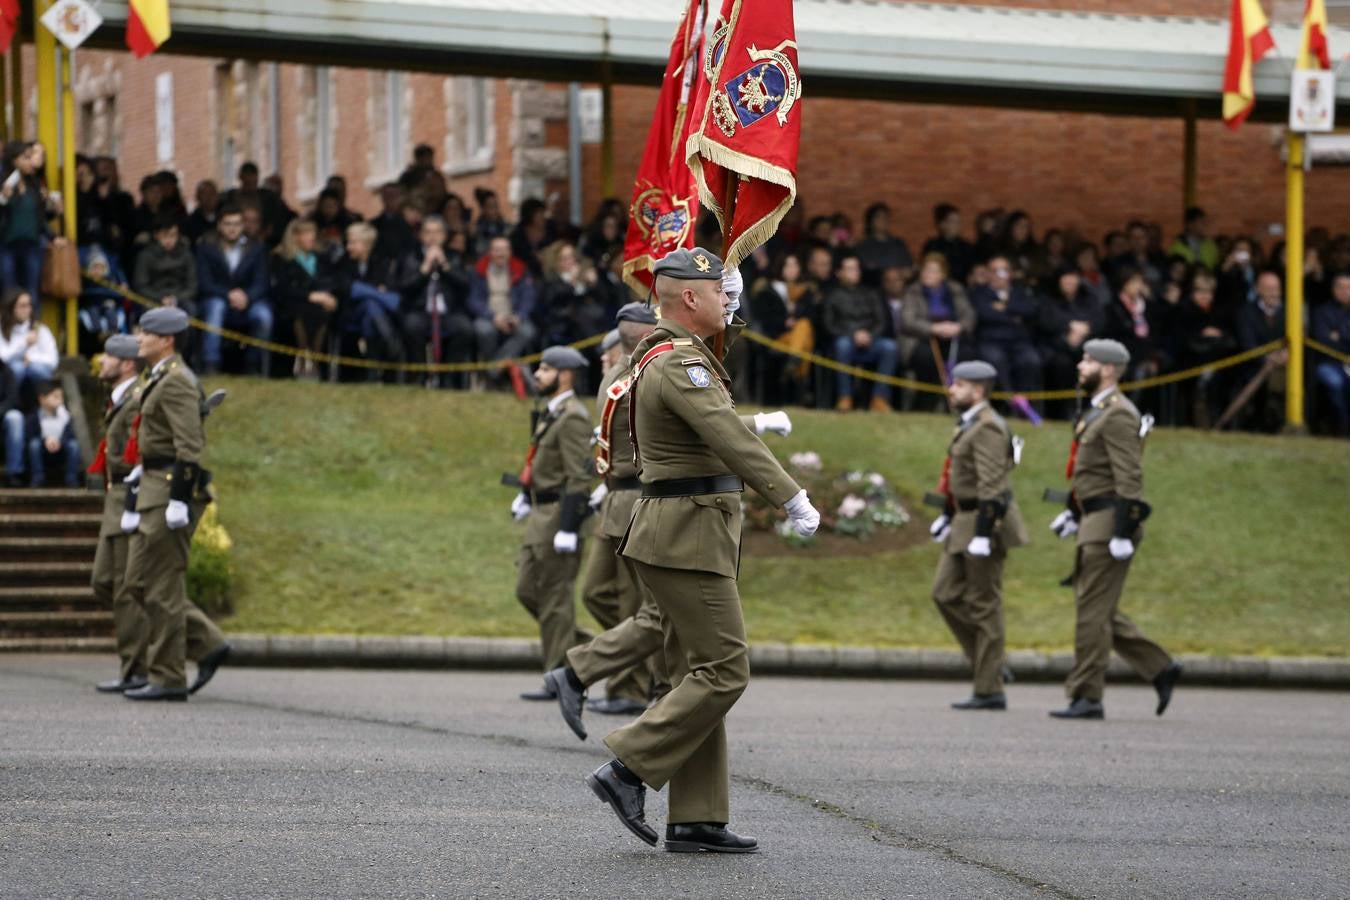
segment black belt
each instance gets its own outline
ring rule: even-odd
[[[1118,498],[1113,495],[1104,495],[1099,497],[1090,498],[1080,501],[1080,506],[1085,514],[1089,514],[1108,509],[1112,509],[1117,505]]]
[[[975,511],[979,508],[979,503],[978,499],[973,498],[969,499],[955,499],[954,502],[958,511]]]
[[[733,475],[713,476],[672,479],[642,484],[642,498],[665,498],[744,491],[743,480]]]
[[[531,501],[533,505],[537,505],[558,502],[561,498],[561,493],[557,491],[531,491]]]
[[[615,491],[636,490],[642,487],[640,479],[636,476],[621,478],[611,478],[608,486],[610,491]]]
[[[173,468],[177,460],[173,457],[158,457],[147,456],[142,457],[141,464],[144,470],[160,470]]]

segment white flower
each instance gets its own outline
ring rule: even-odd
[[[802,471],[813,472],[818,472],[822,467],[822,462],[820,457],[816,452],[801,452],[792,454],[789,459],[790,465]]]
[[[838,515],[842,518],[853,519],[866,510],[867,506],[867,501],[850,493],[843,499],[838,510]]]
[[[885,478],[879,473],[873,472],[868,475],[867,479],[873,486],[880,487],[884,487],[886,483]]]

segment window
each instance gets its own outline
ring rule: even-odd
[[[310,199],[317,195],[333,169],[333,147],[334,127],[333,90],[331,69],[327,67],[303,67],[299,73],[299,89],[301,113],[297,120],[297,145],[305,150],[301,155],[298,174],[298,188],[302,199]]]
[[[447,175],[458,175],[491,170],[494,164],[495,122],[494,94],[496,82],[491,79],[458,76],[445,79],[445,87],[448,133],[446,138],[445,169]]]
[[[385,72],[371,71],[369,75],[368,109],[369,131],[369,167],[371,186],[396,178],[407,162],[407,120],[404,101],[405,81],[402,72]]]

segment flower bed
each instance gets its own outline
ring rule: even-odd
[[[832,534],[863,540],[870,538],[879,530],[900,529],[910,521],[910,516],[901,501],[899,494],[886,478],[877,472],[850,471],[833,477],[824,474],[822,461],[817,453],[803,452],[790,456],[789,471],[804,488],[821,515],[821,524],[816,536],[804,539],[790,529],[783,514],[757,494],[746,494],[745,517],[747,530],[776,533],[783,542],[791,546],[811,547],[821,535]]]

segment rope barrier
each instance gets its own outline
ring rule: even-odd
[[[1350,354],[1343,353],[1319,342],[1311,338],[1306,338],[1305,343],[1307,347],[1342,363],[1346,365],[1350,365]]]

